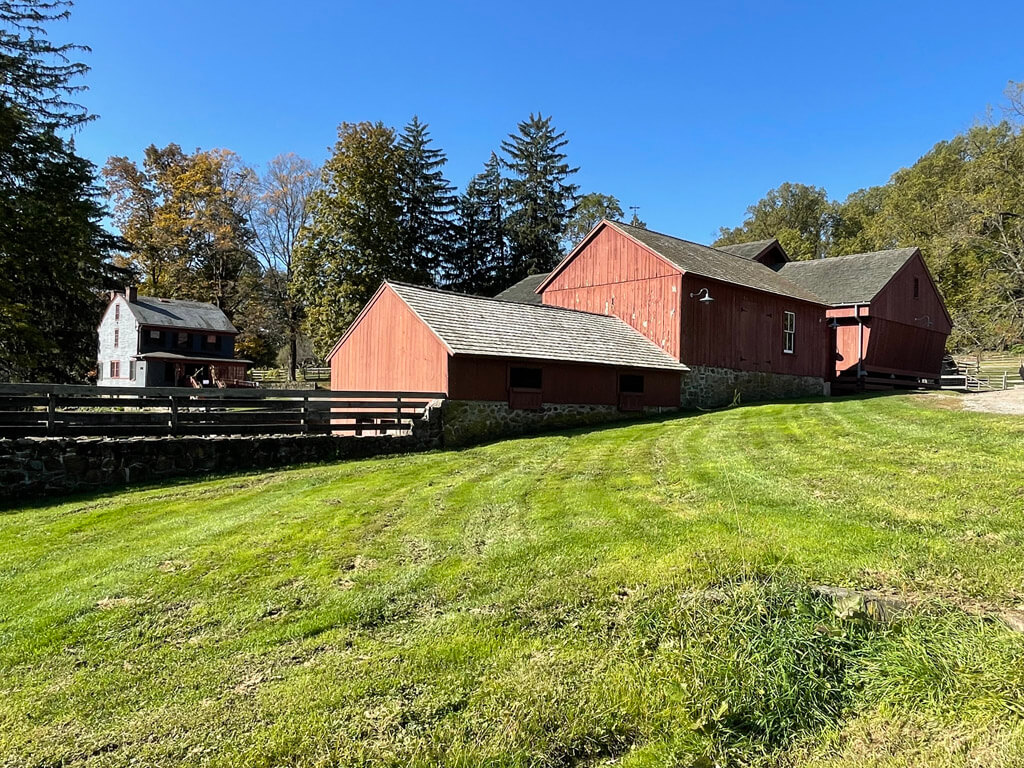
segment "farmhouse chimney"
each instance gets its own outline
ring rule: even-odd
[[[137,302],[138,293],[137,286],[132,285],[125,288],[125,295],[128,302],[133,303]]]

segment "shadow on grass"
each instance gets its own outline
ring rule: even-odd
[[[161,489],[170,489],[202,482],[259,476],[265,473],[327,466],[343,463],[355,463],[384,460],[394,457],[408,457],[414,453],[394,454],[342,459],[337,459],[253,468],[208,472],[156,479],[138,483],[125,483],[93,489],[18,498],[0,498],[0,515],[10,515],[59,505],[80,503],[93,504],[121,495],[127,491],[138,492]],[[855,400],[870,400],[908,392],[881,391],[829,397],[820,396],[804,398],[746,402],[716,408],[676,411],[578,426],[545,428],[541,426],[519,434],[501,436],[461,446],[444,447],[415,453],[426,455],[465,451],[500,443],[555,437],[569,438],[625,428],[649,425],[657,425],[709,416],[722,412],[751,409],[779,405],[802,405]]]

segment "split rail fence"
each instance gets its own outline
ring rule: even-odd
[[[443,393],[293,390],[150,388],[31,384],[0,384],[0,437],[58,436],[113,437],[180,435],[322,434],[380,435],[409,433],[415,422],[423,418],[429,402],[444,398]]]

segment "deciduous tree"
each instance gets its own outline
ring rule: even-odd
[[[566,251],[570,250],[586,236],[602,219],[621,220],[623,216],[623,211],[618,199],[612,196],[598,193],[589,193],[581,196],[577,201],[574,213],[567,223],[564,235],[564,247]]]

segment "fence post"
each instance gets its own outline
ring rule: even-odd
[[[309,432],[309,410],[308,412],[309,400],[308,395],[304,395],[301,416],[301,420],[304,434]]]
[[[1005,390],[1007,389],[1007,373],[1004,369],[1002,376],[1002,389]]]
[[[170,434],[175,435],[178,430],[178,421],[177,404],[174,395],[169,395],[170,405],[170,412],[169,425]]]
[[[49,392],[47,395],[47,435],[51,436],[55,434],[56,424],[55,425],[56,398],[53,392]]]

